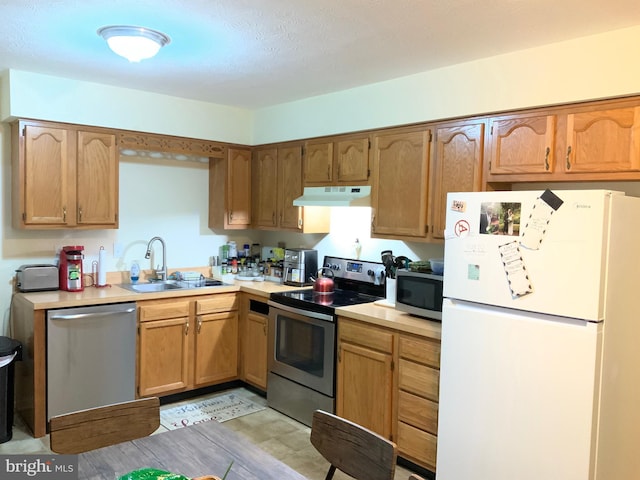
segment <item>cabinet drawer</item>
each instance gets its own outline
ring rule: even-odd
[[[347,321],[349,320],[339,319],[338,324],[338,332],[340,340],[368,347],[381,352],[389,353],[393,353],[393,333],[391,332],[368,325],[362,325]]]
[[[401,390],[398,399],[398,420],[437,435],[437,427],[438,405],[437,403]]]
[[[405,358],[411,360],[431,366],[436,368],[440,368],[440,342],[436,340],[414,338],[414,337],[401,336],[399,343],[399,353],[401,358]]]
[[[397,440],[398,452],[401,456],[406,456],[408,459],[425,466],[431,470],[436,471],[436,461],[437,437],[431,434],[418,429],[402,422],[398,423],[398,436]]]
[[[235,293],[231,294],[220,294],[210,297],[196,300],[196,314],[198,315],[210,313],[222,312],[236,310],[238,309],[237,295]]]
[[[399,388],[414,394],[428,398],[434,401],[438,401],[439,385],[439,370],[402,359],[399,360]]]
[[[139,308],[140,315],[139,316],[141,322],[162,319],[175,318],[189,316],[189,301],[183,301],[175,302],[176,301],[168,303],[161,303],[149,305],[141,305]]]

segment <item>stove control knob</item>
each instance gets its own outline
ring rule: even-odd
[[[374,276],[374,272],[375,273],[373,270],[369,269],[367,272],[367,275],[370,276]]]

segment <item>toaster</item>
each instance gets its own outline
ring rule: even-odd
[[[58,266],[48,264],[30,264],[30,265],[21,265],[17,271],[16,280],[16,286],[20,292],[29,292],[53,290],[59,290]]]

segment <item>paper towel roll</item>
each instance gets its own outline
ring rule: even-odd
[[[107,284],[106,279],[106,253],[105,248],[101,246],[99,251],[98,266],[98,278],[96,282],[97,286],[104,286]]]

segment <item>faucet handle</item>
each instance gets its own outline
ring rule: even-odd
[[[166,280],[166,278],[164,278],[164,270],[158,265],[155,271],[155,273],[156,279],[161,280]]]

